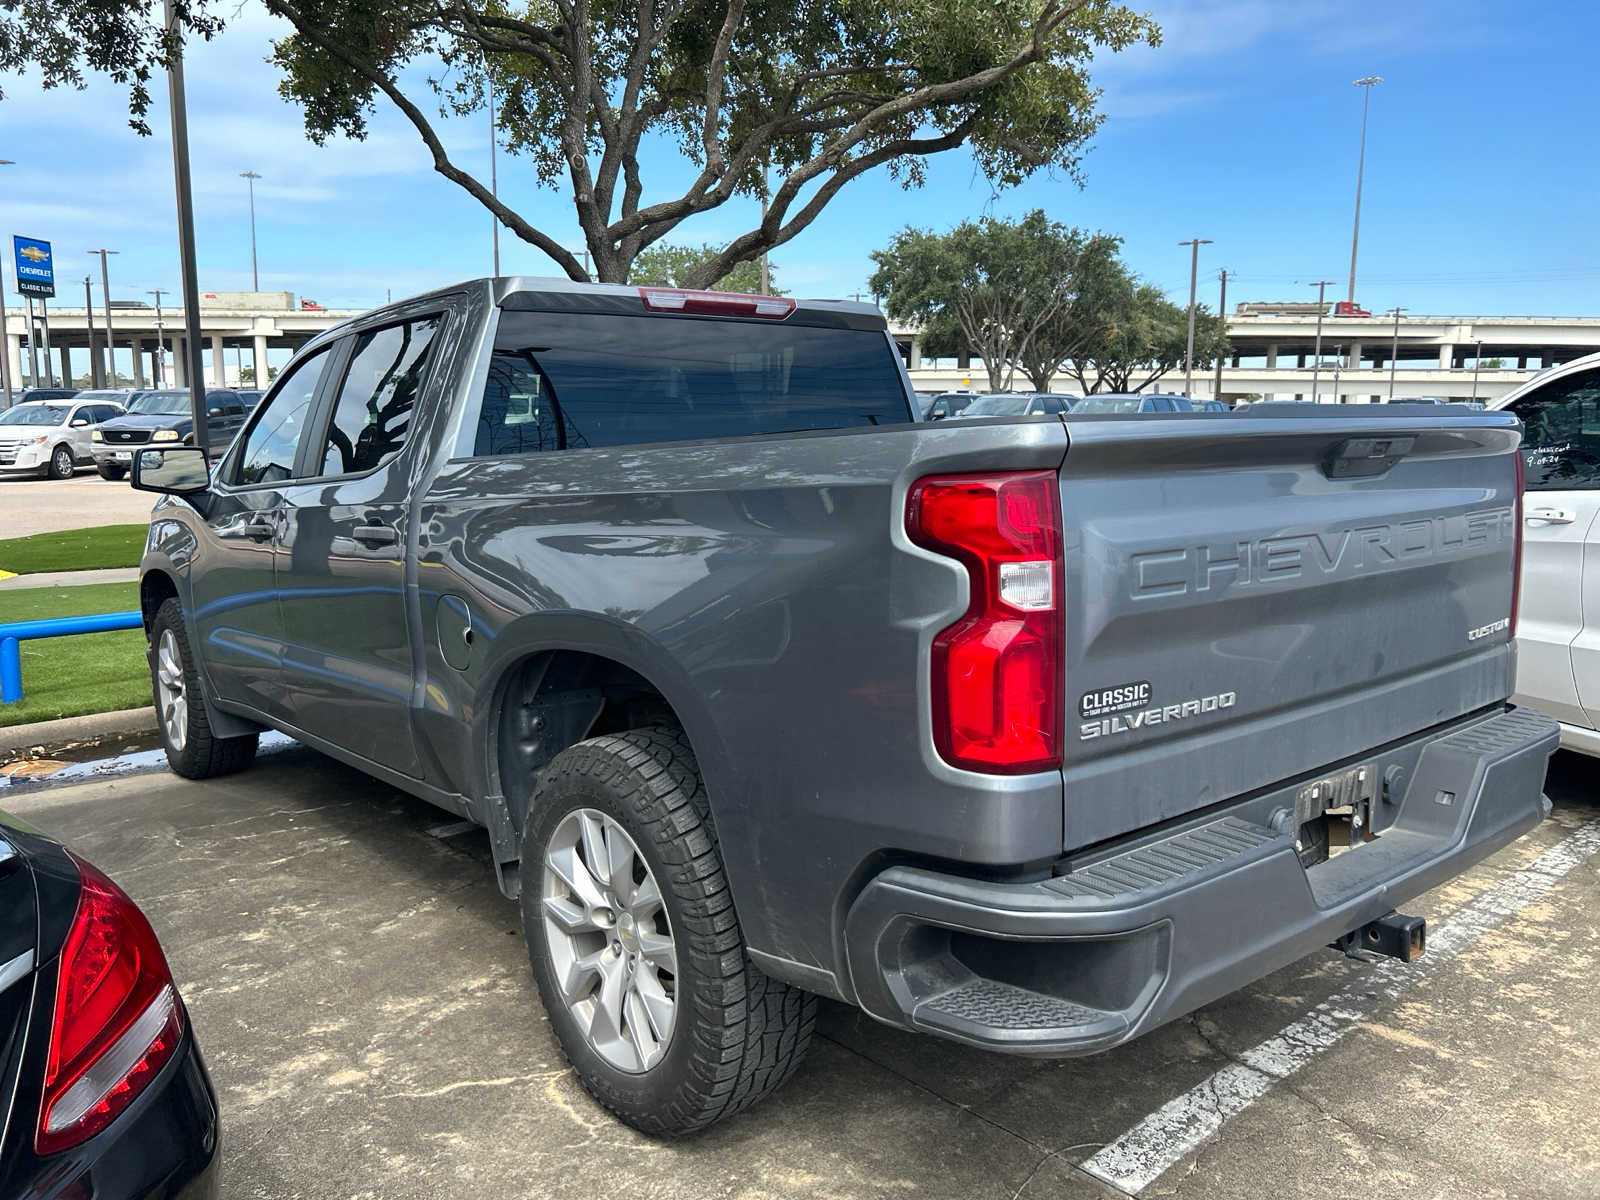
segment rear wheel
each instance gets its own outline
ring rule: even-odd
[[[169,764],[174,773],[189,779],[202,779],[235,772],[250,764],[256,755],[258,740],[256,733],[234,738],[217,738],[211,731],[179,601],[171,597],[160,605],[149,632],[152,682],[158,729]]]
[[[97,464],[97,472],[102,478],[112,481],[118,481],[123,479],[127,469],[119,466],[101,465]]]
[[[680,729],[652,727],[586,741],[561,752],[540,777],[525,831],[520,865],[522,921],[536,980],[561,1046],[587,1091],[623,1120],[648,1134],[691,1134],[760,1100],[787,1080],[804,1056],[815,1021],[816,997],[766,977],[746,954],[696,762]]]
[[[71,478],[75,469],[75,459],[71,446],[62,445],[55,448],[46,469],[48,478],[59,480]]]

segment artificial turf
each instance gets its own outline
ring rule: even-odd
[[[24,699],[20,703],[0,704],[0,726],[139,707],[151,704],[151,684],[144,653],[144,633],[136,630],[31,640],[20,643]],[[0,624],[36,619],[128,611],[138,609],[138,584],[131,583],[0,590]]]

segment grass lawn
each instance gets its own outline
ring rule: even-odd
[[[144,656],[144,636],[141,630],[126,631],[26,641],[20,644],[24,701],[16,704],[0,704],[0,726],[139,707],[151,704],[150,678]],[[126,611],[138,609],[138,584],[129,583],[0,591],[0,623],[24,620]]]
[[[18,538],[0,540],[0,569],[18,575],[44,572],[129,567],[138,567],[146,541],[147,524],[127,524],[39,534]]]

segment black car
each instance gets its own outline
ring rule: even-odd
[[[0,1197],[30,1196],[207,1200],[218,1195],[219,1125],[214,1090],[160,945],[145,915],[107,876],[46,837],[0,812]]]
[[[32,387],[13,393],[13,404],[19,404],[37,401],[48,401],[69,399],[77,395],[79,389],[68,387],[59,388],[51,387]]]
[[[133,447],[150,443],[193,444],[193,426],[190,391],[186,388],[153,390],[134,393],[123,416],[103,424],[93,436],[93,454],[97,470],[104,479],[120,479],[127,473]],[[227,448],[252,407],[232,388],[213,388],[206,391],[209,442],[212,454],[219,455]]]

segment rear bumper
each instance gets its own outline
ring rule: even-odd
[[[1385,799],[1379,838],[1306,870],[1294,850],[1293,833],[1233,814],[1214,814],[1077,865],[1065,876],[1025,883],[987,882],[897,865],[868,883],[847,914],[845,939],[852,984],[861,1007],[881,1021],[996,1050],[1037,1055],[1072,1055],[1107,1049],[1216,999],[1337,939],[1459,873],[1538,824],[1549,810],[1541,791],[1548,758],[1559,741],[1557,722],[1530,709],[1471,719],[1423,741],[1401,795]]]

